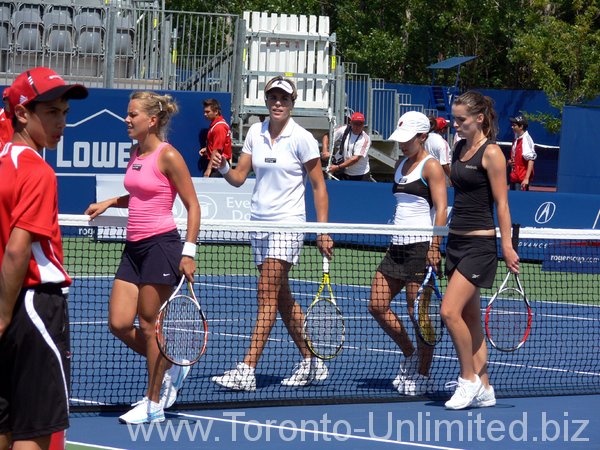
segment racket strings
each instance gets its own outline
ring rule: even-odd
[[[522,292],[515,288],[505,288],[499,292],[491,306],[488,310],[486,323],[487,333],[494,346],[499,349],[512,350],[518,348],[525,340],[529,332],[529,328],[531,324],[531,317],[529,309],[524,300],[524,296]]]
[[[310,346],[316,355],[323,357],[334,357],[340,350],[344,340],[345,327],[343,319],[336,305],[327,299],[322,299],[312,306],[306,317],[305,324],[305,333]]]
[[[159,341],[165,354],[175,362],[194,361],[202,354],[205,343],[205,326],[204,319],[197,305],[190,297],[184,296],[178,296],[171,299],[162,313],[161,330]]]
[[[417,300],[416,317],[416,323],[420,336],[427,345],[434,345],[441,340],[443,323],[441,317],[441,302],[438,298],[433,287],[429,285],[424,287],[420,295]]]

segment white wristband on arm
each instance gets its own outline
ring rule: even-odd
[[[219,167],[218,170],[221,175],[224,175],[228,173],[230,169],[230,166],[227,160],[226,159],[226,163],[225,167]]]
[[[193,258],[195,258],[197,246],[196,244],[189,242],[185,242],[183,248],[182,252],[182,256],[187,256]]]

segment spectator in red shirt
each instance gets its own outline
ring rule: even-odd
[[[72,282],[63,265],[63,251],[58,221],[57,180],[53,170],[39,155],[43,148],[55,149],[64,132],[69,99],[83,99],[89,94],[83,85],[66,85],[63,79],[52,70],[44,67],[37,67],[20,74],[3,95],[6,116],[11,119],[14,130],[12,142],[4,146],[0,153],[0,340],[0,448],[5,449],[12,443],[13,450],[37,448],[48,449],[52,433],[68,429],[68,392],[70,381],[70,350],[68,313],[65,291]]]
[[[225,159],[231,162],[232,156],[231,131],[229,126],[221,114],[221,107],[219,103],[216,99],[205,99],[203,103],[204,109],[204,116],[211,123],[208,130],[206,147],[199,150],[200,158],[200,169],[205,177],[223,177],[218,171],[213,171],[210,162],[211,156],[213,151],[219,151],[224,155]]]
[[[511,190],[517,190],[528,191],[534,174],[534,162],[537,156],[535,149],[535,145],[527,130],[528,126],[528,122],[524,116],[518,114],[518,116],[510,118],[511,126],[515,135],[508,164],[511,169],[509,186]]]

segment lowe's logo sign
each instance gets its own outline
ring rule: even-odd
[[[123,118],[109,110],[104,109],[72,124],[67,124],[68,131],[59,143],[55,151],[45,151],[45,158],[59,172],[69,169],[72,173],[93,171],[97,169],[102,169],[109,172],[122,172],[127,166],[129,158],[129,152],[132,145],[132,141],[123,141],[123,138],[127,138],[126,129]]]
[[[556,206],[554,202],[543,202],[538,208],[535,215],[535,222],[539,224],[543,224],[548,223],[552,219],[554,215],[556,210]]]

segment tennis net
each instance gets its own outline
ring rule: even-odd
[[[197,294],[209,320],[209,339],[207,352],[193,368],[178,398],[178,406],[221,406],[247,404],[352,402],[404,400],[391,385],[404,355],[368,312],[371,282],[393,234],[417,238],[431,235],[432,230],[400,229],[390,225],[307,224],[273,224],[261,222],[219,222],[203,221],[199,238]],[[533,308],[533,322],[531,334],[524,347],[513,353],[502,353],[490,347],[489,371],[497,396],[527,396],[600,393],[600,232],[595,231],[522,228],[520,235],[521,278]],[[126,217],[102,217],[89,224],[86,217],[60,215],[66,266],[74,281],[69,293],[72,346],[72,376],[71,407],[93,409],[128,405],[144,396],[146,385],[145,361],[111,334],[108,327],[108,303],[111,287],[124,244]],[[290,271],[290,291],[305,311],[314,297],[322,276],[322,259],[315,245],[316,234],[329,232],[336,244],[331,265],[331,281],[338,305],[344,314],[346,323],[346,342],[341,355],[326,363],[330,374],[326,380],[301,388],[283,386],[280,382],[291,374],[301,358],[282,321],[278,319],[256,371],[258,388],[253,392],[228,391],[212,382],[211,377],[233,368],[243,357],[248,347],[257,312],[257,270],[253,260],[249,237],[254,233],[265,238],[270,232],[282,240],[294,233],[302,233],[304,245],[299,262]],[[444,385],[458,376],[460,367],[448,333],[435,348],[430,375],[433,382],[428,397],[441,398],[451,395]],[[414,338],[403,291],[392,302],[392,307]],[[501,260],[493,289],[482,289],[482,316],[489,298],[502,281],[507,269]],[[440,282],[443,293],[447,281],[444,277]],[[283,243],[287,250],[294,246],[289,243]],[[178,224],[183,235],[184,222]]]

